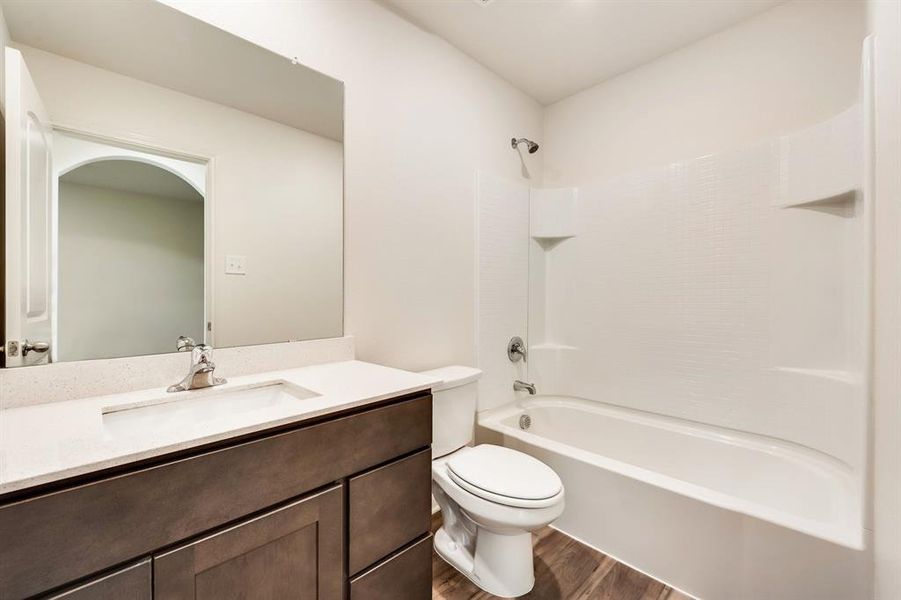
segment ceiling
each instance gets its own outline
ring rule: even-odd
[[[385,5],[406,19],[443,38],[543,104],[550,104],[730,26],[781,3],[784,0],[487,0],[382,0]]]
[[[104,160],[87,164],[74,169],[60,177],[60,181],[119,191],[192,201],[202,201],[203,197],[188,183],[179,176],[159,167],[145,163],[131,160]]]
[[[0,0],[2,8],[12,39],[16,42],[256,115],[338,141],[343,140],[343,83],[223,31],[174,9],[151,0],[110,1],[88,0]]]

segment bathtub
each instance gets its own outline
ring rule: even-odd
[[[567,534],[697,598],[739,600],[746,598],[840,600],[864,599],[869,596],[868,533],[863,527],[860,479],[847,464],[810,448],[771,438],[681,420],[582,399],[557,396],[536,396],[478,414],[478,440],[512,447],[542,459],[558,472],[566,487],[567,509],[554,526]]]

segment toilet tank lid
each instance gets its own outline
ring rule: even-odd
[[[421,372],[422,376],[423,374],[441,382],[432,386],[432,391],[439,391],[453,388],[477,381],[483,372],[479,369],[465,366],[447,366],[439,368]]]

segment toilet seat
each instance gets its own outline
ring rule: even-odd
[[[451,480],[466,491],[483,499],[503,505],[518,508],[542,508],[551,506],[559,501],[563,490],[562,482],[555,472],[544,463],[526,454],[507,448],[486,444],[459,451],[447,461],[447,473]]]

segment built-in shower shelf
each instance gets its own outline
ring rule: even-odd
[[[530,351],[573,351],[578,349],[577,347],[570,345],[548,342],[539,343],[530,345]]]
[[[532,239],[539,241],[562,241],[576,236],[573,235],[531,235]]]
[[[557,188],[555,189],[531,189],[530,194],[530,236],[541,244],[546,249],[550,249],[563,241],[576,235],[577,201],[577,188]]]
[[[856,197],[856,192],[862,185],[864,168],[862,159],[863,133],[861,105],[856,104],[841,113],[812,127],[781,137],[777,143],[780,177],[778,193],[774,195],[773,204],[777,207],[813,208],[852,203]]]
[[[853,207],[858,197],[858,189],[846,189],[830,196],[801,199],[780,205],[781,208],[798,208],[821,209],[830,209],[839,210],[843,213],[853,214]]]
[[[545,252],[549,251],[568,239],[569,239],[575,236],[544,237],[539,236],[531,236],[541,247]]]

